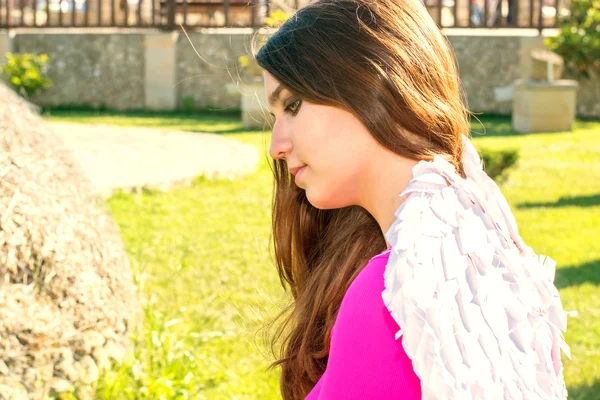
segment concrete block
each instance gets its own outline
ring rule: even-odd
[[[539,80],[554,81],[561,78],[564,65],[563,58],[557,54],[549,50],[538,49],[532,50],[531,55],[532,61],[529,79],[534,80]]]
[[[179,33],[177,32],[167,33],[153,33],[145,36],[145,105],[148,110],[174,110],[177,106],[176,75],[176,44]]]
[[[272,119],[269,113],[266,96],[266,91],[263,83],[254,83],[246,85],[242,93],[241,100],[242,121],[245,128],[252,128],[269,129],[268,122]]]
[[[5,31],[0,31],[0,65],[3,65],[7,63],[7,59],[4,55],[8,52],[13,52],[14,50],[13,44],[13,40],[12,36],[9,31],[3,30]]]
[[[544,42],[544,37],[540,36],[534,37],[521,37],[519,40],[520,44],[519,55],[519,79],[530,79],[531,75],[535,75],[534,68],[534,61],[531,55],[533,50],[548,50]]]
[[[512,119],[513,129],[520,133],[547,132],[566,131],[571,130],[575,115],[578,82],[570,80],[558,80],[553,83],[521,80],[515,83]]]

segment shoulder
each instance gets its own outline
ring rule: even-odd
[[[382,298],[382,293],[385,289],[384,280],[384,273],[389,257],[390,249],[370,259],[366,266],[360,272],[350,285],[343,298],[334,328],[346,325],[364,324],[374,329],[379,328],[386,329],[388,324],[393,323],[389,328],[392,335],[397,329],[391,318]]]
[[[344,297],[332,331],[330,351],[327,365],[326,378],[323,384],[320,399],[344,399],[349,400],[370,398],[385,399],[393,398],[414,399],[421,399],[420,382],[412,367],[411,361],[402,347],[402,338],[396,340],[395,333],[399,327],[385,306],[382,295],[385,281],[384,274],[391,251],[388,250],[370,259],[350,285]]]
[[[350,285],[344,297],[342,304],[345,302],[354,302],[358,301],[362,302],[373,297],[379,297],[373,300],[382,300],[380,295],[384,288],[384,272],[389,258],[390,250],[388,250],[371,258],[367,264],[356,277]]]

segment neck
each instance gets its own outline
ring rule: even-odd
[[[418,162],[398,155],[386,149],[385,148],[382,157],[378,157],[377,162],[372,164],[372,167],[367,172],[369,176],[364,180],[365,184],[361,191],[363,194],[360,205],[364,208],[372,215],[379,225],[384,236],[396,219],[395,212],[404,201],[399,195],[408,185],[413,176],[412,169]],[[388,247],[391,245],[385,240]]]

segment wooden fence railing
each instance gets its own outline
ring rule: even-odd
[[[311,0],[115,0],[0,0],[0,28],[37,27],[122,27],[126,28],[143,27],[154,27],[167,30],[178,29],[180,24],[189,29],[211,27],[257,27],[264,26],[266,17],[274,9],[281,8],[282,4],[289,9],[299,9]],[[570,0],[424,0],[431,16],[441,27],[486,28],[494,27],[517,28],[535,28],[540,29],[557,27],[558,17],[569,12]]]

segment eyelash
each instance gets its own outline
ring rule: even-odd
[[[299,112],[299,108],[302,103],[302,100],[298,99],[289,104],[284,110],[284,113],[288,113],[294,116]],[[296,108],[296,111],[293,111],[289,108],[295,104],[298,104]],[[272,113],[269,114],[273,117],[275,117],[276,116]]]
[[[289,106],[284,109],[284,112],[287,112],[293,115],[295,115],[299,112],[299,108],[302,103],[303,102],[299,99],[294,101],[289,105]],[[298,104],[296,108],[296,111],[292,111],[290,108],[290,107],[295,104]]]

